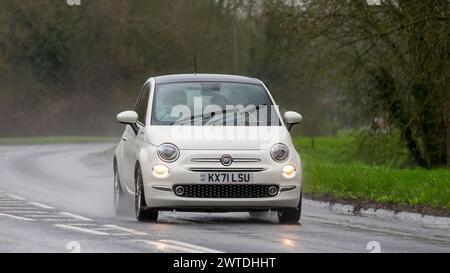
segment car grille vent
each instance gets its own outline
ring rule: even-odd
[[[173,190],[174,194],[180,197],[193,198],[268,198],[273,197],[277,195],[279,191],[279,185],[260,185],[254,184],[242,185],[224,184],[214,185],[192,184],[188,184],[186,185],[177,185],[173,186]]]

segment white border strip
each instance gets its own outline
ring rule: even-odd
[[[0,209],[18,208],[28,209],[32,209],[34,210],[37,208],[33,207],[25,206],[22,204],[6,204],[4,205],[0,204]]]
[[[27,221],[34,221],[34,219],[27,218],[13,215],[2,213],[0,213],[0,216],[3,216],[15,219]]]
[[[30,214],[38,214],[42,215],[43,214],[47,214],[47,212],[36,211],[30,210],[5,210],[7,211],[3,211],[3,213],[13,213]]]
[[[66,216],[71,217],[78,220],[85,221],[93,221],[93,219],[92,219],[78,215],[72,213],[66,212],[60,212],[59,214]]]
[[[109,233],[103,232],[98,231],[89,229],[81,228],[73,226],[61,224],[56,224],[53,226],[57,227],[70,230],[82,232],[95,235],[110,235]]]
[[[6,193],[8,194],[3,194],[10,197],[11,198],[18,200],[24,200],[26,199],[22,197],[14,194],[12,194]]]
[[[28,203],[34,206],[46,209],[54,209],[54,207],[48,206],[48,205],[36,202],[30,202]]]
[[[138,231],[131,229],[126,228],[115,225],[111,225],[107,224],[109,225],[105,225],[103,226],[109,229],[120,231],[126,232],[135,235],[147,235],[147,233]]]
[[[49,218],[56,219],[60,219],[62,221],[66,219],[66,218],[63,217],[59,215],[40,214],[34,214],[30,213],[32,214],[26,214],[23,216],[28,217],[32,218],[30,217],[39,218],[37,219],[42,218],[46,218],[51,219]]]

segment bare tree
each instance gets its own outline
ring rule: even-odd
[[[308,19],[315,23],[313,31],[320,37],[326,37],[329,42],[333,44],[333,50],[341,55],[356,68],[353,72],[354,79],[360,80],[362,75],[367,81],[366,90],[359,90],[351,96],[361,96],[369,99],[371,110],[380,110],[389,113],[390,121],[401,130],[403,138],[411,154],[421,166],[428,167],[450,166],[449,100],[449,91],[448,79],[449,75],[450,11],[450,1],[446,0],[421,1],[393,0],[381,1],[381,5],[368,5],[366,1],[318,1],[305,2]]]

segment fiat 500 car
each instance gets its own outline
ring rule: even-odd
[[[246,211],[251,212],[276,211],[281,223],[298,223],[301,215],[302,187],[302,171],[300,157],[293,145],[289,131],[293,125],[301,122],[302,116],[295,112],[286,112],[282,117],[267,87],[259,80],[247,77],[226,75],[193,74],[160,76],[149,78],[142,87],[133,108],[117,115],[117,120],[126,126],[114,156],[114,201],[116,212],[121,213],[134,203],[135,214],[138,221],[157,221],[159,212],[164,210],[214,212]]]

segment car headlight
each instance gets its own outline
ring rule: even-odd
[[[282,173],[283,177],[290,179],[291,178],[295,177],[296,173],[296,169],[295,166],[291,165],[287,165],[282,168]]]
[[[152,172],[154,177],[161,179],[167,178],[169,176],[170,172],[169,168],[167,166],[161,165],[157,165],[153,167]]]
[[[178,148],[175,145],[167,143],[159,146],[157,152],[158,155],[161,160],[170,163],[176,161],[178,158],[180,153]]]
[[[273,160],[279,163],[285,162],[287,159],[289,155],[289,149],[286,145],[282,144],[275,144],[271,149],[270,153]]]

